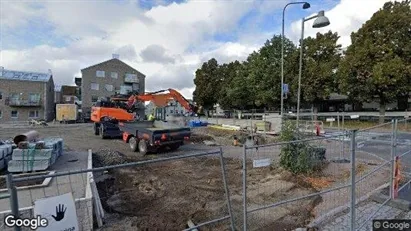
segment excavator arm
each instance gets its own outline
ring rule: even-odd
[[[130,96],[127,100],[127,104],[129,108],[130,107],[137,101],[142,101],[144,102],[148,101],[152,101],[155,105],[159,107],[163,107],[167,106],[168,102],[173,99],[180,103],[180,105],[186,109],[187,110],[191,112],[197,113],[198,109],[195,105],[191,104],[188,100],[177,91],[173,89],[169,88],[171,89],[157,91],[155,92],[147,93],[143,95],[134,95]],[[167,91],[169,92],[167,93],[163,93]]]

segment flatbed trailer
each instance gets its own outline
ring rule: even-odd
[[[120,122],[113,120],[106,120],[99,123],[95,123],[94,128],[95,135],[100,135],[103,139],[109,137],[122,137],[123,141],[129,144],[131,150],[135,152],[136,151],[143,155],[149,152],[156,153],[163,148],[168,148],[175,151],[177,149],[190,139],[191,133],[191,129],[188,127],[181,127],[160,121],[146,121],[124,122]]]

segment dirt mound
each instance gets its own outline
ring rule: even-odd
[[[221,172],[218,158],[196,158],[137,167],[130,169],[120,169],[112,172],[113,179],[97,183],[103,206],[106,211],[121,214],[130,217],[138,217],[139,219],[133,223],[133,227],[145,230],[182,230],[186,228],[187,221],[190,219],[197,224],[203,222],[223,216],[228,213],[225,203],[224,191]],[[242,165],[237,161],[230,161],[227,165],[240,171]],[[240,186],[241,178],[235,179],[233,174],[228,175],[236,185]]]
[[[237,131],[227,130],[210,127],[199,127],[201,128],[196,128],[192,130],[192,139],[194,143],[203,143],[204,140],[216,141],[220,145],[232,145],[234,138],[236,136],[240,143],[245,144],[247,137],[251,135],[249,132],[241,131]],[[278,140],[278,138],[260,134],[253,134],[254,138],[255,136],[259,144],[263,144],[272,143]]]
[[[108,149],[100,149],[100,150],[92,154],[93,162],[93,167],[100,167],[114,165],[123,164],[128,162],[127,157],[123,154],[117,151],[115,151]]]
[[[187,221],[191,220],[197,224],[228,215],[225,198],[220,162],[219,158],[212,158],[203,157],[197,158],[152,164],[129,168],[112,170],[110,174],[112,178],[97,183],[98,188],[104,209],[111,215],[120,217],[109,222],[114,230],[119,230],[123,227],[135,230],[182,230],[186,228]],[[308,194],[314,191],[309,188],[305,188],[295,183],[283,181],[279,170],[271,168],[252,168],[252,162],[247,163],[249,176],[248,181],[249,187],[248,191],[249,205],[267,205],[285,199]],[[250,216],[250,223],[257,227],[261,224],[274,230],[273,227],[280,226],[289,231],[302,226],[312,217],[310,212],[316,204],[313,199],[292,203],[285,208],[279,208],[269,211],[263,211]],[[230,191],[233,210],[237,228],[241,229],[242,193],[242,164],[240,159],[225,159],[227,170],[227,178]],[[230,223],[226,221],[213,226],[205,227],[200,230],[226,230]],[[287,220],[286,216],[292,216],[292,220]],[[274,215],[267,217],[267,213]]]

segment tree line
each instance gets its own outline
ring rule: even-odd
[[[400,2],[387,2],[357,31],[351,33],[351,43],[344,52],[337,42],[340,37],[337,32],[317,33],[315,37],[304,38],[303,63],[301,85],[301,101],[303,105],[311,105],[315,108],[324,100],[329,99],[331,93],[338,93],[348,96],[349,102],[354,103],[379,101],[381,116],[385,113],[386,105],[400,97],[408,96],[411,89],[411,15],[410,0],[404,0]],[[275,35],[258,50],[250,54],[244,62],[237,61],[221,64],[214,58],[207,61],[195,72],[193,100],[207,110],[212,108],[217,102],[225,110],[236,109],[242,110],[253,108],[280,108],[281,90],[281,35]],[[297,101],[298,76],[300,48],[289,39],[284,37],[284,83],[289,84],[289,91],[284,102],[285,107],[295,106]]]

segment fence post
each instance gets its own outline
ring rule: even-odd
[[[392,120],[392,131],[391,150],[391,169],[390,186],[390,190],[389,195],[391,199],[394,199],[394,188],[395,170],[395,159],[396,155],[397,137],[397,128],[398,120],[396,119],[394,120]]]
[[[244,143],[243,148],[243,230],[246,231],[247,231],[247,191],[247,171],[246,166],[247,162],[246,155],[246,146]]]
[[[221,147],[220,148],[220,156],[221,168],[223,177],[223,181],[226,195],[227,205],[230,218],[231,226],[231,230],[233,231],[235,230],[234,225],[234,221],[233,217],[231,204],[229,190],[227,183],[226,175],[226,171],[225,164],[223,156],[223,151]]]
[[[11,173],[10,173],[8,174],[7,175],[6,182],[7,186],[10,196],[10,203],[12,215],[13,215],[15,219],[18,219],[19,217],[18,201],[17,192],[16,188],[13,183],[13,177]],[[14,229],[16,231],[21,231],[21,227],[15,226]]]
[[[352,130],[351,139],[351,173],[350,171],[351,179],[351,193],[350,198],[351,202],[350,209],[351,218],[350,222],[351,222],[350,226],[350,230],[353,231],[355,230],[355,214],[356,194],[355,196],[356,188],[355,178],[356,170],[355,151],[356,143],[355,138],[357,131],[358,130]]]

